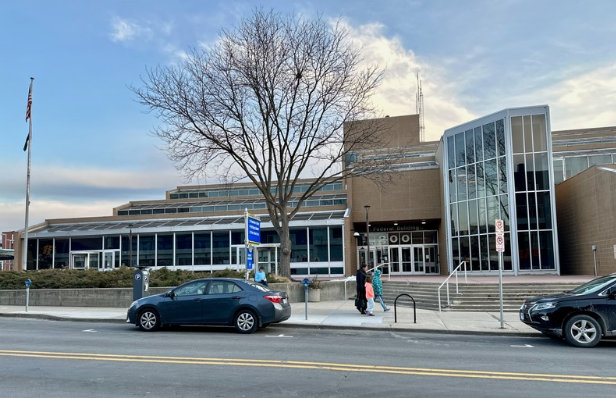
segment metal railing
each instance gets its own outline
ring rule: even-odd
[[[377,269],[384,266],[388,266],[391,264],[389,263],[382,263],[374,267],[367,270],[366,273],[368,273],[372,272]],[[391,280],[391,272],[388,272],[387,276],[389,281]]]
[[[462,266],[464,266],[464,273],[465,283],[467,283],[467,275],[466,262],[462,261],[446,279],[439,287],[437,291],[438,295],[438,302],[439,312],[441,312],[441,289],[444,285],[446,286],[447,300],[447,306],[451,305],[450,301],[449,286],[449,279],[455,275],[456,294],[459,294],[458,285],[458,274]]]
[[[414,322],[416,325],[416,303],[414,299],[411,295],[406,293],[401,293],[403,294],[399,294],[394,301],[394,309],[395,319],[395,323],[397,323],[397,304],[398,298],[400,298],[402,296],[407,296],[413,301],[414,317]]]
[[[342,279],[336,279],[333,281],[340,281],[344,282],[344,291],[345,289],[344,297],[346,301],[348,296],[347,293],[347,282],[356,280],[356,276],[352,276]],[[383,263],[381,264],[376,266],[368,270],[367,269],[367,273],[371,272],[377,269],[386,265],[389,265],[389,263]],[[391,280],[390,276],[392,275],[388,272],[388,280]]]

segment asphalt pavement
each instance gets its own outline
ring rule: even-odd
[[[374,316],[361,315],[354,306],[354,299],[303,303],[292,303],[292,315],[290,319],[275,326],[283,326],[321,328],[392,330],[444,333],[469,334],[489,334],[538,336],[540,333],[522,323],[517,312],[504,312],[501,326],[500,312],[477,312],[435,311],[419,309],[415,310],[411,307],[390,307],[390,311],[384,312],[380,305],[375,306]],[[0,317],[22,317],[57,320],[106,322],[126,322],[127,308],[70,307],[29,306],[26,311],[25,306],[12,306],[0,305]]]

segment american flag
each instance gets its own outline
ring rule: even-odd
[[[27,122],[31,117],[32,97],[32,88],[33,82],[32,80],[29,89],[29,91],[27,105],[26,116],[25,121]]]

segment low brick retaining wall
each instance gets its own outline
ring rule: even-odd
[[[29,306],[56,306],[79,307],[99,307],[126,308],[132,303],[133,288],[83,289],[40,289],[30,288]],[[321,301],[341,300],[345,299],[345,282],[347,291],[347,298],[355,297],[355,281],[323,281],[320,296]],[[290,302],[304,302],[304,286],[299,283],[276,283],[269,286],[274,290],[279,290],[288,292]],[[26,289],[18,290],[0,290],[0,305],[25,305],[26,299]],[[147,293],[151,295],[165,292],[171,288],[150,287]]]

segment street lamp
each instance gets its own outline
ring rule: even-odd
[[[369,213],[370,205],[365,205],[364,207],[366,210],[366,220],[367,246],[367,253],[366,262],[368,266],[369,270],[371,265],[370,262],[370,248],[369,227]]]

